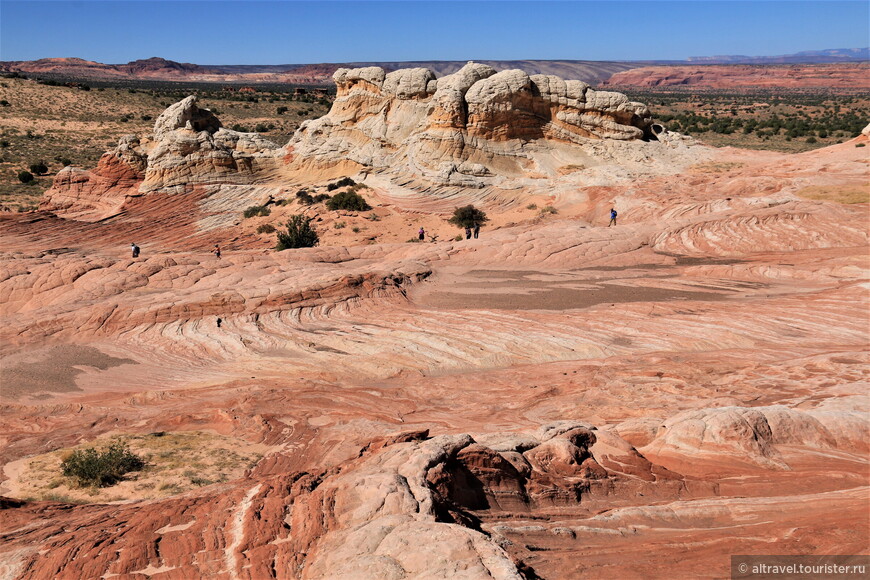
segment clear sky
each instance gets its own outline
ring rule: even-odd
[[[0,60],[30,60],[49,57],[78,57],[105,63],[121,63],[154,56],[200,64],[277,64],[366,61],[560,59],[597,60],[684,59],[688,57],[735,54],[765,56],[832,48],[857,48],[870,46],[870,3],[866,1],[629,1],[392,1],[175,1],[169,0],[135,1],[14,1],[0,0]]]

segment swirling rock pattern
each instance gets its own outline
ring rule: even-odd
[[[0,576],[7,578],[527,578],[727,576],[730,553],[855,554],[866,551],[868,498],[867,203],[841,203],[867,188],[866,137],[802,155],[713,150],[683,140],[637,141],[645,113],[619,95],[594,91],[580,82],[471,65],[437,80],[426,69],[338,71],[340,96],[327,118],[308,123],[287,149],[224,130],[215,118],[186,99],[158,118],[154,140],[126,138],[91,172],[65,169],[41,212],[0,215],[0,361],[3,395],[0,429]],[[18,493],[38,457],[117,434],[156,434],[192,430],[231,435],[266,451],[240,478],[130,502],[114,502],[110,487],[79,506],[52,494],[51,481],[37,498]],[[276,252],[237,216],[246,205],[266,202],[291,185],[314,183],[356,166],[390,242],[350,243],[338,236],[318,247]],[[439,213],[461,202],[479,203],[492,217],[479,239],[457,240]],[[403,243],[421,224],[445,235],[430,243]],[[557,213],[523,214],[531,204],[552,204]],[[612,206],[621,211],[617,227],[605,226]],[[126,246],[136,240],[143,255],[130,259]],[[216,240],[225,248],[221,259],[207,252]]]

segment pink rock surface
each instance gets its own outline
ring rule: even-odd
[[[195,183],[183,192],[130,189],[147,171],[113,152],[85,179],[56,183],[50,202],[58,212],[0,215],[0,364],[2,380],[0,559],[2,577],[227,578],[525,578],[725,576],[734,553],[857,554],[868,550],[867,205],[832,201],[840,188],[867,187],[866,137],[801,156],[711,149],[685,142],[575,145],[593,164],[581,170],[546,164],[566,146],[551,139],[537,142],[540,176],[523,175],[515,188],[450,189],[407,179],[407,168],[375,174],[366,193],[385,217],[378,227],[402,240],[410,218],[443,222],[445,205],[474,201],[493,218],[478,240],[343,245],[338,235],[317,248],[273,252],[237,214],[289,185],[280,169],[258,184],[244,183],[244,171],[225,179],[194,162]],[[223,433],[269,449],[243,477],[161,499],[79,505],[12,496],[19,461],[114,434],[195,431]],[[425,75],[389,79],[410,100]],[[558,214],[520,217],[529,203],[547,199]],[[206,251],[212,243],[230,239],[220,260]],[[605,227],[611,206],[621,211],[617,227]],[[144,248],[137,260],[126,255],[131,240]]]

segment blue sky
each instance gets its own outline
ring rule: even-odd
[[[431,1],[219,1],[209,0],[187,1],[0,1],[0,60],[29,60],[47,57],[79,57],[106,63],[121,63],[153,56],[200,64],[276,64],[366,61],[528,59],[643,60],[734,54],[754,56],[787,54],[807,50],[867,47],[870,43],[870,1],[632,1],[493,1],[471,2]]]

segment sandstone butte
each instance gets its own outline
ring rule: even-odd
[[[192,96],[171,106],[157,119],[152,135],[127,136],[92,169],[65,168],[36,213],[2,215],[0,362],[3,368],[0,578],[185,578],[534,578],[727,577],[732,554],[866,554],[868,550],[868,136],[800,155],[712,148],[652,124],[647,107],[584,83],[471,64],[441,79],[426,70],[341,69],[334,74],[339,93],[330,114],[304,124],[286,146],[227,129]],[[116,435],[156,436],[196,431],[236,439],[264,451],[239,477],[146,497],[114,498],[109,487],[84,504],[23,494],[37,458]],[[301,211],[313,217],[323,240],[320,247],[274,252],[274,236],[255,232],[267,218],[241,219],[245,207],[266,203],[273,224]],[[275,202],[345,175],[369,187],[361,192],[375,209],[359,214]],[[459,240],[444,218],[470,202],[491,215],[479,239]],[[407,243],[421,224],[439,237],[431,243]],[[359,236],[333,226],[338,218],[369,228]],[[618,226],[606,227],[611,206],[619,211]],[[131,241],[144,250],[138,259],[128,257]],[[215,242],[225,249],[220,260],[208,252]]]

